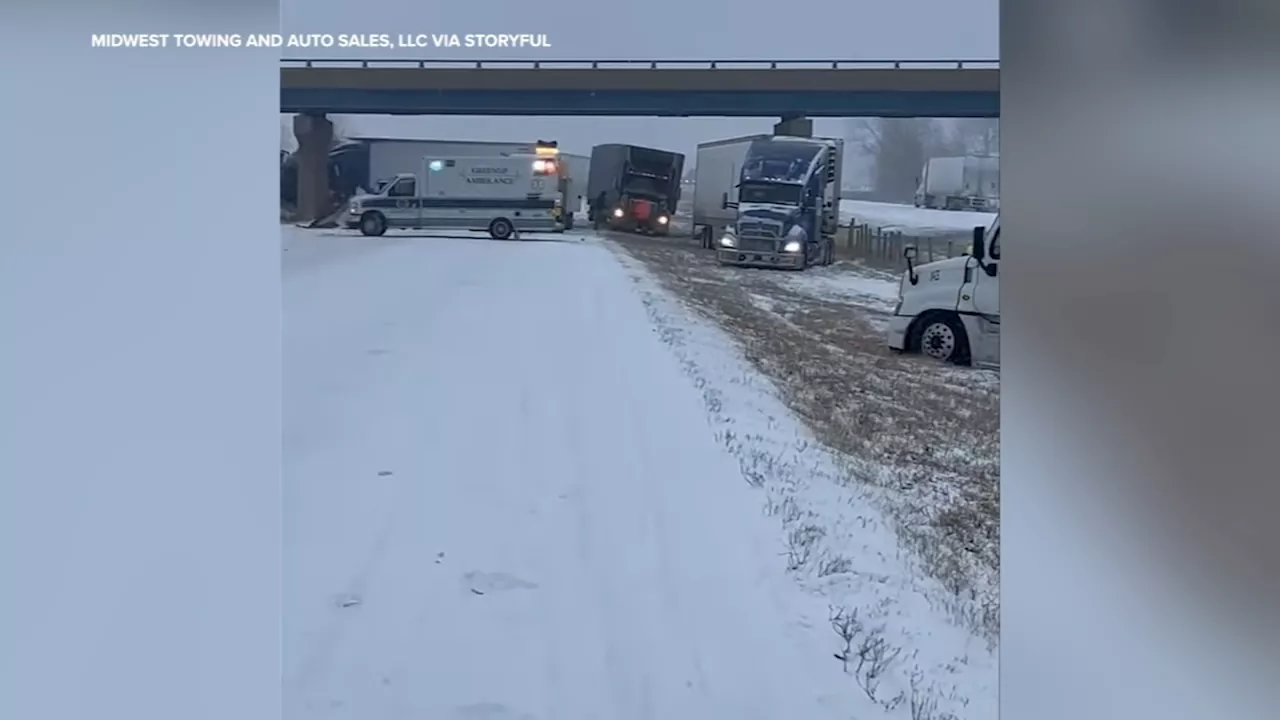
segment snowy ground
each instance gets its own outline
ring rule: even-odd
[[[945,235],[971,232],[975,226],[990,225],[996,214],[958,211],[948,211],[918,208],[908,205],[849,200],[842,200],[840,206],[841,224],[858,223],[918,236],[933,235]]]
[[[846,226],[851,223],[863,224],[917,236],[938,235],[942,236],[963,235],[970,233],[975,226],[990,224],[996,216],[990,213],[947,211],[917,208],[907,205],[847,200],[842,200],[840,209],[841,223]],[[672,235],[689,235],[692,231],[692,188],[686,188],[673,221]],[[582,211],[575,216],[581,227],[587,227],[586,212]]]
[[[996,717],[996,657],[985,642],[953,621],[956,603],[942,584],[925,578],[914,555],[901,550],[881,490],[845,482],[846,466],[789,413],[776,387],[743,358],[734,339],[684,307],[643,264],[598,239],[572,234],[547,242],[512,243],[407,235],[373,239],[284,228],[285,390],[285,717],[526,719],[883,718],[946,717],[983,719]]]
[[[951,367],[891,352],[885,345],[885,327],[896,297],[896,280],[849,262],[799,273],[718,266],[710,254],[686,242],[620,235],[612,237],[678,297],[730,334],[757,370],[772,380],[792,413],[802,418],[825,446],[840,451],[848,466],[846,476],[850,483],[883,488],[901,540],[923,560],[926,572],[952,589],[958,604],[954,610],[970,627],[991,637],[998,636],[999,530],[999,374]]]

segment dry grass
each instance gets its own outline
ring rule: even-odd
[[[950,608],[967,625],[993,641],[999,633],[999,413],[998,378],[989,372],[949,367],[920,358],[895,355],[885,346],[882,322],[888,311],[873,304],[857,305],[795,292],[779,271],[721,267],[687,238],[656,238],[615,235],[618,244],[647,267],[671,291],[736,337],[749,361],[778,385],[789,408],[805,421],[822,443],[841,454],[847,463],[847,481],[884,489],[889,513],[904,545],[955,599]]]

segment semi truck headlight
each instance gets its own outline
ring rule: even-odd
[[[660,225],[664,225],[668,223],[668,218],[665,216],[658,216],[657,221]]]
[[[783,249],[785,253],[786,252],[793,253],[801,251],[801,244],[797,241],[790,241],[785,244]]]
[[[613,212],[613,216],[616,218],[620,218],[624,216],[624,211],[620,208],[616,208]]]
[[[727,248],[732,248],[736,246],[736,240],[733,235],[726,234],[720,238],[720,246]]]

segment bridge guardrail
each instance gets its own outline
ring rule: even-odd
[[[999,69],[999,60],[647,60],[501,60],[413,59],[391,58],[369,59],[337,58],[286,58],[281,60],[283,67],[304,68],[397,68],[530,69],[634,69],[655,70],[678,69],[769,69],[774,70],[797,69]]]

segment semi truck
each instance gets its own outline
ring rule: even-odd
[[[975,226],[970,254],[919,265],[914,264],[915,248],[907,247],[904,252],[908,266],[900,281],[899,297],[889,322],[888,347],[901,352],[920,353],[944,362],[990,368],[999,368],[1000,307],[999,302],[1000,220],[998,216],[989,227]]]
[[[843,143],[840,139],[755,135],[701,144],[697,149],[693,211],[694,232],[705,248],[713,248],[720,264],[798,269],[833,263],[835,238],[838,229]]]
[[[998,210],[1000,191],[999,162],[997,157],[981,156],[964,156],[960,157],[938,157],[929,159],[923,167],[914,200],[915,207],[950,210],[967,210],[987,212]]]
[[[400,173],[373,193],[357,195],[351,199],[345,214],[345,225],[367,236],[380,236],[390,229],[420,229],[486,231],[495,239],[503,240],[519,236],[519,232],[552,232],[557,230],[562,209],[555,161],[534,154],[487,157],[423,157],[418,173]]]
[[[604,144],[593,147],[590,162],[587,200],[590,205],[592,222],[613,229],[664,235],[669,234],[670,222],[680,200],[684,160],[683,154],[663,150],[623,144]]]

